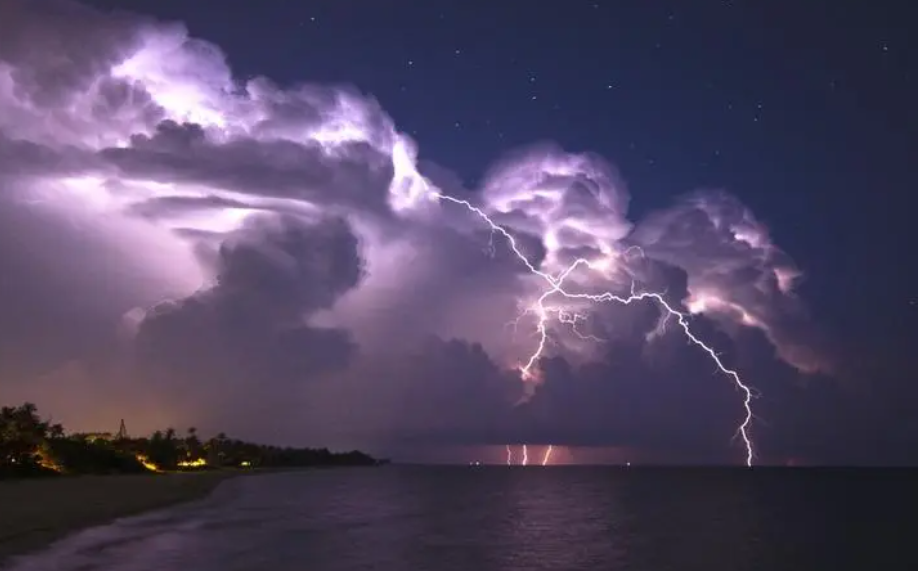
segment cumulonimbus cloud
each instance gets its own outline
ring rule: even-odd
[[[282,390],[285,397],[272,401],[290,414],[349,386],[341,377],[360,376],[351,386],[387,394],[414,418],[411,422],[373,412],[346,421],[371,433],[379,427],[366,419],[374,417],[401,438],[425,429],[468,433],[485,440],[514,432],[489,398],[508,408],[516,389],[492,390],[534,348],[530,321],[512,322],[546,286],[507,250],[505,240],[466,207],[434,199],[435,193],[452,191],[418,172],[416,145],[371,97],[351,87],[305,84],[281,88],[266,78],[237,79],[218,46],[190,37],[183,26],[134,15],[103,13],[72,2],[14,0],[0,9],[0,186],[12,209],[48,221],[25,229],[12,224],[0,225],[0,238],[22,244],[1,265],[35,250],[34,264],[65,267],[78,255],[85,261],[66,272],[88,277],[82,295],[103,306],[110,298],[130,339],[130,382],[167,385],[197,413],[207,408],[207,393],[189,387],[227,387],[218,401],[227,422],[254,397]],[[831,364],[793,287],[802,274],[743,203],[723,192],[699,192],[640,221],[628,220],[629,193],[616,170],[599,156],[568,153],[549,143],[515,151],[495,164],[478,189],[462,189],[471,202],[517,239],[521,250],[542,272],[556,274],[580,256],[597,261],[606,271],[573,275],[568,283],[582,291],[627,290],[635,280],[662,292],[687,311],[763,333],[781,359],[803,372],[827,371]],[[574,309],[589,316],[589,339],[637,335],[643,342],[665,334],[649,310],[580,304]],[[554,323],[548,355],[605,360],[607,348]],[[6,307],[42,306],[41,293],[20,288],[0,301]],[[6,309],[0,337],[7,344],[29,317]],[[39,245],[55,225],[86,242],[84,246],[61,236],[58,246]],[[468,374],[450,380],[442,363],[469,361]],[[460,338],[479,345],[427,345],[431,337]],[[468,413],[416,420],[448,405]],[[476,406],[496,418],[474,429]],[[307,424],[346,422],[318,412]],[[337,379],[339,388],[317,388],[317,379]],[[99,292],[99,282],[119,293],[113,299]],[[24,376],[36,368],[10,368],[8,374]],[[373,370],[381,374],[375,386],[365,378]],[[22,395],[39,386],[19,383]],[[81,356],[65,350],[64,364]],[[418,357],[418,347],[428,347],[431,355]],[[438,388],[438,382],[471,386]],[[72,322],[76,338],[84,323]],[[48,370],[59,363],[37,360]]]

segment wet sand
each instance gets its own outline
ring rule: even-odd
[[[0,481],[0,566],[10,557],[37,550],[74,531],[111,522],[116,519],[149,510],[205,497],[221,482],[237,474],[236,472],[220,471],[187,474],[90,476],[41,479]]]

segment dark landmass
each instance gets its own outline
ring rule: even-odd
[[[135,474],[183,471],[202,471],[223,468],[266,468],[340,466],[373,466],[381,462],[359,451],[337,453],[322,449],[280,447],[250,443],[228,437],[221,433],[207,440],[200,439],[195,428],[189,428],[185,436],[178,436],[174,429],[156,431],[148,437],[132,438],[127,435],[123,423],[120,433],[66,434],[62,426],[39,418],[35,405],[28,403],[18,407],[3,407],[0,411],[0,479],[50,477],[65,475]]]

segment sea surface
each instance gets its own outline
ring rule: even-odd
[[[10,570],[81,571],[365,570],[394,571],[670,570],[729,571],[754,570],[918,570],[918,471],[795,469],[671,469],[562,467],[391,467],[335,469],[265,474],[228,480],[205,500],[118,521],[112,524],[79,532],[36,554],[13,560]]]

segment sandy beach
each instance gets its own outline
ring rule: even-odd
[[[78,529],[107,523],[118,518],[169,505],[205,497],[222,481],[233,476],[234,472],[206,472],[190,474],[90,476],[26,480],[0,481],[0,565],[11,556],[34,551]]]

